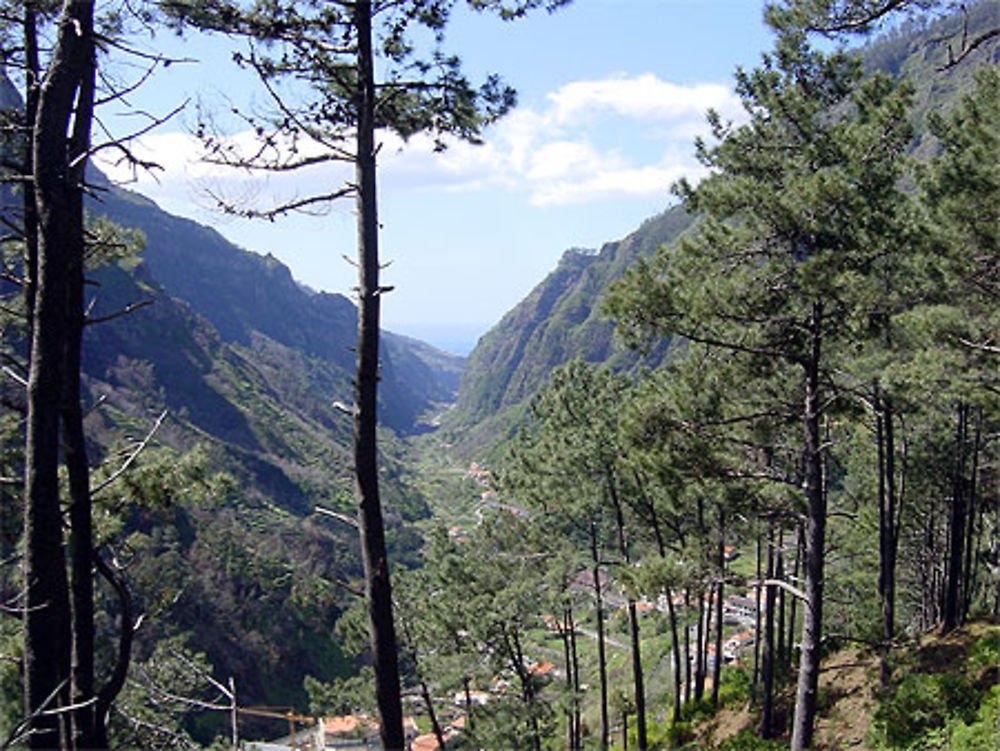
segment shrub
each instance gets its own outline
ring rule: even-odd
[[[899,686],[893,696],[882,703],[875,715],[875,722],[886,745],[891,748],[905,748],[920,739],[926,732],[943,726],[953,715],[964,722],[973,719],[979,702],[975,689],[964,676],[950,673],[932,674],[913,673],[907,676]]]
[[[748,729],[723,741],[718,748],[718,751],[780,751],[786,748],[786,744],[779,740],[763,740],[757,737],[753,731]]]
[[[720,705],[728,707],[741,706],[749,701],[752,688],[752,677],[750,671],[742,667],[728,666],[723,669],[719,695]]]
[[[951,730],[950,745],[951,751],[995,751],[1000,748],[1000,686],[994,686],[979,708],[976,719],[969,723],[958,721]]]

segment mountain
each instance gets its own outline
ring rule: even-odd
[[[573,249],[566,251],[552,272],[486,334],[468,356],[456,403],[443,419],[449,441],[468,457],[490,453],[502,439],[512,433],[532,395],[543,385],[551,369],[577,357],[593,362],[606,363],[617,369],[634,369],[637,365],[658,366],[669,345],[664,341],[643,360],[614,339],[614,323],[601,314],[601,301],[610,287],[637,258],[649,256],[659,245],[674,242],[695,221],[676,206],[649,220],[621,241],[607,243],[598,251]],[[983,2],[969,6],[967,18],[960,14],[930,22],[911,20],[866,44],[859,51],[867,71],[881,70],[910,81],[915,90],[914,120],[917,134],[912,150],[918,157],[933,154],[936,146],[926,127],[926,113],[946,107],[969,83],[976,66],[1000,63],[1000,42],[984,43],[966,63],[946,69],[946,64],[965,28],[966,39],[976,39],[977,30],[1000,28],[1000,3]]]
[[[353,513],[351,419],[333,406],[335,401],[351,403],[356,312],[352,303],[341,296],[316,293],[301,287],[278,260],[238,249],[211,229],[168,214],[143,197],[111,186],[97,173],[91,180],[101,188],[89,214],[144,233],[144,248],[89,272],[90,319],[101,322],[87,327],[84,344],[85,401],[100,407],[90,410],[86,424],[93,462],[112,466],[165,413],[155,438],[124,482],[123,494],[133,494],[123,531],[136,560],[130,567],[134,598],[151,617],[137,638],[136,659],[147,659],[156,644],[174,639],[203,654],[220,675],[238,675],[245,702],[306,707],[303,679],[310,675],[325,681],[350,671],[331,628],[349,602],[339,584],[357,582],[362,575],[356,530],[345,524],[319,520],[312,512],[320,504],[346,514]],[[387,333],[383,338],[381,420],[387,428],[382,437],[382,494],[390,553],[401,565],[411,562],[422,543],[412,524],[430,513],[423,495],[407,484],[400,443],[393,437],[427,429],[424,421],[454,399],[463,360],[421,342]],[[196,461],[205,458],[194,478],[224,472],[228,480],[193,480],[179,469]]]
[[[242,251],[213,230],[165,212],[149,199],[114,186],[95,169],[88,177],[95,190],[87,210],[95,238],[112,241],[93,248],[86,291],[89,307],[82,353],[88,447],[96,487],[160,425],[127,474],[96,499],[100,546],[125,556],[132,598],[144,624],[135,636],[135,662],[149,661],[164,644],[202,654],[219,676],[237,676],[243,703],[306,707],[305,676],[327,681],[351,671],[332,629],[363,575],[355,528],[313,514],[318,504],[350,516],[354,510],[350,418],[333,405],[352,402],[357,310],[345,297],[306,290],[276,258]],[[463,359],[412,339],[385,332],[381,350],[382,496],[389,552],[397,564],[411,565],[422,542],[412,523],[430,515],[424,495],[408,483],[399,436],[421,431],[456,395]],[[13,378],[1,383],[5,430],[11,474],[19,471],[16,408],[24,396]],[[24,361],[24,328],[5,309],[0,341],[5,354]],[[15,226],[20,215],[20,194],[0,187],[0,210]],[[21,107],[16,90],[0,76],[0,103],[12,110]],[[109,247],[134,238],[120,228],[140,230],[144,240],[136,254]],[[114,619],[101,624],[100,642],[114,638]],[[5,281],[5,304],[14,310],[17,289]],[[7,245],[9,267],[18,267],[20,249]],[[200,739],[211,740],[212,728],[191,729]]]
[[[591,362],[606,362],[621,370],[643,365],[655,368],[667,350],[666,342],[643,358],[614,338],[614,323],[601,313],[600,302],[610,287],[636,259],[650,255],[659,245],[676,240],[693,222],[693,218],[676,206],[643,223],[641,227],[620,241],[606,243],[599,251],[573,249],[566,251],[553,271],[482,337],[468,358],[455,405],[447,414],[443,423],[463,452],[471,455],[510,433],[526,403],[543,384],[552,368],[578,357]]]
[[[271,255],[260,255],[235,247],[213,229],[163,211],[155,203],[135,193],[112,187],[98,172],[91,180],[103,190],[91,209],[94,214],[103,214],[122,226],[143,231],[146,245],[139,256],[151,277],[173,298],[186,303],[216,329],[222,342],[247,347],[262,337],[327,367],[341,387],[321,398],[349,402],[354,368],[353,344],[356,337],[356,307],[342,295],[312,292],[295,281],[287,267]],[[401,434],[419,431],[422,416],[455,398],[463,358],[436,350],[416,340],[384,332],[380,422]]]

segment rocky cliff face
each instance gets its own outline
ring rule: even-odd
[[[691,224],[693,219],[676,207],[645,222],[639,229],[622,240],[605,244],[599,251],[566,250],[555,270],[483,337],[468,358],[455,408],[449,413],[444,424],[462,435],[462,445],[473,451],[503,436],[553,368],[577,357],[593,362],[606,362],[617,368],[632,368],[641,364],[658,365],[666,349],[666,343],[643,359],[614,338],[614,323],[601,312],[601,301],[610,287],[636,259],[651,254],[658,245],[676,240]]]

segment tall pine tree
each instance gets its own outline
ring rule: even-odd
[[[805,527],[804,622],[792,746],[796,751],[810,746],[816,707],[822,629],[827,501],[825,420],[837,404],[837,366],[847,343],[868,336],[867,291],[880,259],[903,250],[887,242],[900,219],[900,159],[911,137],[906,117],[908,96],[881,77],[862,83],[859,63],[842,54],[827,56],[811,50],[801,34],[785,34],[758,70],[738,73],[737,89],[750,120],[738,128],[711,117],[717,146],[699,145],[699,157],[714,173],[696,188],[683,183],[678,188],[690,211],[705,215],[697,233],[632,271],[612,299],[611,308],[631,336],[672,335],[734,353],[743,363],[741,380],[733,384],[734,394],[758,381],[780,377],[793,390],[776,396],[775,409],[764,410],[762,420],[779,413],[798,424],[797,469]]]

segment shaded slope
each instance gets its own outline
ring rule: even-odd
[[[353,345],[356,337],[356,307],[344,296],[308,291],[294,280],[288,267],[271,255],[263,256],[236,247],[213,229],[163,211],[155,203],[135,193],[111,187],[91,209],[126,227],[139,229],[146,235],[146,246],[141,255],[150,275],[172,297],[184,301],[216,329],[222,342],[251,348],[258,334],[313,361],[326,363],[339,381],[349,383],[354,371]],[[386,332],[384,337],[380,416],[382,423],[403,434],[415,429],[422,415],[456,396],[458,375],[463,359],[434,349],[427,344]],[[349,392],[339,391],[326,394],[323,398],[349,401]],[[94,182],[108,186],[102,175],[94,174]]]
[[[650,255],[661,244],[673,241],[692,224],[692,218],[676,207],[645,222],[639,229],[622,240],[605,244],[598,252],[574,249],[565,252],[554,271],[482,338],[467,360],[455,408],[446,417],[445,426],[460,434],[462,450],[475,451],[503,436],[514,422],[519,411],[546,380],[550,370],[577,356],[591,362],[606,362],[617,368],[634,368],[641,358],[614,338],[614,323],[601,313],[600,302],[610,287],[636,259]],[[644,363],[655,367],[666,349],[665,345],[650,354]]]

